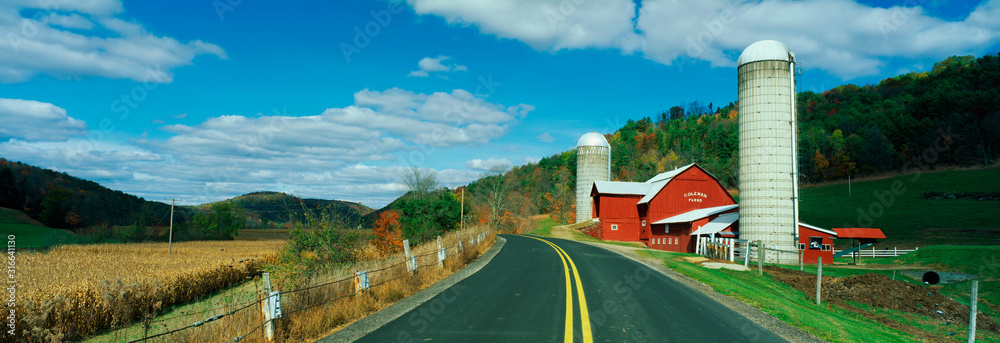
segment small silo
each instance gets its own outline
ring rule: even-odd
[[[585,134],[579,139],[577,149],[576,207],[576,222],[578,223],[592,219],[593,211],[590,193],[595,181],[610,181],[610,145],[604,136],[596,132],[590,132]]]
[[[794,79],[795,61],[794,53],[783,43],[772,40],[754,42],[744,50],[738,59],[739,151],[739,223],[740,239],[762,241],[769,247],[792,251],[796,250],[797,220],[797,174],[795,138],[795,83]],[[777,257],[780,262],[795,263],[797,257],[793,254],[772,254],[768,257]]]

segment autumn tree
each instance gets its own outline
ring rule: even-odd
[[[819,180],[825,180],[828,170],[830,164],[827,158],[816,149],[813,159],[814,168],[813,169],[813,178]]]
[[[402,237],[401,226],[399,220],[400,216],[400,212],[396,210],[389,210],[381,213],[375,223],[374,228],[374,237],[373,243],[382,253],[394,253],[402,250]]]

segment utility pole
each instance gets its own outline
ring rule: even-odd
[[[168,255],[172,254],[172,232],[173,226],[174,210],[174,206],[176,201],[183,201],[180,199],[164,199],[171,202],[170,226],[169,232],[168,249]]]

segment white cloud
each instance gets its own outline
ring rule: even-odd
[[[29,100],[0,98],[0,122],[4,123],[0,128],[0,140],[15,138],[34,141],[40,140],[55,141],[63,141],[71,137],[86,134],[87,124],[81,120],[68,116],[66,110],[53,104]]]
[[[94,26],[94,23],[80,15],[75,13],[68,15],[62,15],[55,13],[51,13],[48,18],[48,22],[53,25],[71,29],[91,30]]]
[[[576,2],[561,0],[537,1],[526,0],[484,4],[477,1],[407,0],[418,14],[439,16],[452,24],[478,27],[483,33],[522,41],[539,50],[598,48],[616,48],[626,53],[640,51],[646,58],[669,65],[684,59],[707,61],[714,66],[733,67],[740,52],[751,43],[765,38],[785,42],[796,54],[801,66],[807,69],[822,69],[843,79],[879,74],[891,59],[935,61],[954,54],[981,54],[1000,40],[1000,0],[985,0],[963,21],[948,21],[931,16],[920,7],[906,7],[909,3],[888,8],[877,8],[847,0],[768,0],[756,1],[722,0],[689,1],[671,0],[642,0],[637,17],[633,2],[624,0]]]
[[[114,79],[129,79],[142,82],[169,83],[173,78],[172,69],[192,64],[194,58],[200,55],[214,55],[220,58],[228,58],[223,50],[218,46],[198,40],[183,43],[169,37],[162,37],[146,31],[142,25],[116,17],[123,12],[121,1],[64,1],[18,0],[0,5],[0,32],[6,32],[0,45],[0,82],[11,83],[24,82],[40,74],[50,75],[59,78],[72,79],[90,77],[102,77]],[[41,15],[22,17],[23,9],[38,9]],[[52,3],[56,5],[54,10],[47,10]]]
[[[171,118],[178,119],[183,119],[187,117],[187,113],[181,113],[183,114],[174,115],[176,116],[171,116]]]
[[[464,90],[457,89],[449,93],[439,92],[428,95],[415,93],[395,88],[383,92],[364,90],[355,94],[355,105],[371,108],[370,112],[351,110],[355,108],[328,110],[323,114],[338,124],[362,127],[392,134],[417,144],[439,147],[446,147],[458,145],[483,144],[506,134],[517,119],[523,118],[535,108],[530,105],[521,104],[507,107],[490,103]]]
[[[500,159],[490,158],[485,160],[481,159],[474,159],[466,161],[466,167],[472,169],[485,171],[489,170],[494,167],[498,166],[505,167],[509,167],[513,165],[510,160],[504,159]]]
[[[441,62],[451,58],[448,56],[441,55],[435,58],[427,57],[423,58],[418,62],[419,70],[413,71],[407,76],[425,77],[429,76],[430,73],[435,72],[463,71],[467,71],[467,67],[463,65],[446,65]]]
[[[152,199],[179,197],[186,203],[200,203],[219,200],[254,191],[267,190],[291,192],[304,196],[359,201],[371,206],[383,206],[402,194],[401,176],[406,167],[371,165],[376,164],[416,165],[424,168],[447,155],[449,149],[486,144],[503,135],[534,107],[527,105],[506,106],[488,102],[463,90],[425,94],[393,88],[385,91],[362,90],[356,93],[354,105],[328,109],[317,115],[293,115],[280,110],[254,116],[232,115],[213,117],[192,125],[175,124],[160,127],[169,137],[161,139],[143,137],[122,142],[112,134],[86,134],[86,125],[81,121],[68,117],[65,110],[50,104],[25,100],[0,99],[0,121],[7,123],[24,123],[24,127],[5,124],[0,130],[0,138],[12,138],[0,143],[3,157],[66,172],[72,175],[96,180],[109,187]],[[438,181],[449,188],[478,179],[479,170],[466,169],[438,169]],[[497,161],[486,160],[487,166]]]
[[[5,0],[4,6],[15,8],[50,9],[55,11],[72,12],[77,12],[93,16],[109,16],[123,12],[123,9],[121,0],[58,0],[54,1],[50,0]]]
[[[573,1],[561,0],[522,0],[486,2],[474,0],[406,0],[419,15],[434,15],[442,17],[449,23],[467,26],[477,26],[483,33],[522,41],[539,50],[554,50],[599,47],[610,47],[619,48],[627,52],[633,51],[637,47],[638,39],[634,31],[632,23],[635,15],[635,6],[632,0]]]
[[[537,136],[536,138],[542,142],[551,143],[555,140],[553,136],[547,132],[546,132]]]

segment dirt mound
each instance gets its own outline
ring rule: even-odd
[[[923,287],[892,279],[882,274],[868,273],[869,274],[843,277],[824,277],[822,281],[822,299],[853,311],[859,310],[847,303],[848,301],[876,307],[923,315],[960,325],[969,321],[969,306],[958,302],[947,296],[938,293],[938,287]],[[773,266],[765,268],[769,275],[803,292],[810,298],[815,298],[815,275]],[[980,311],[977,317],[977,329],[1000,333],[1000,326]],[[884,322],[881,317],[880,322]]]

